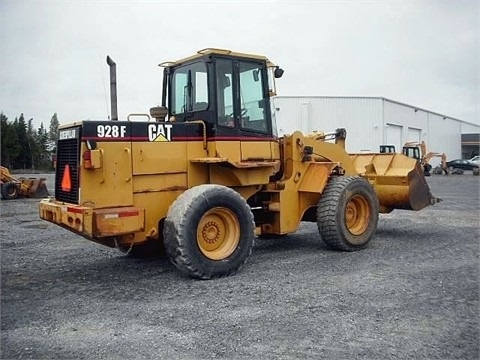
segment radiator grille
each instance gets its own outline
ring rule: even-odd
[[[55,184],[55,196],[56,200],[77,204],[79,200],[79,173],[78,175],[80,152],[80,135],[78,138],[63,140],[59,140],[57,144],[57,158]],[[71,187],[69,191],[62,190],[62,182],[66,179],[67,175],[65,173],[67,163],[70,171],[70,181]],[[79,133],[80,129],[78,128],[77,132]]]

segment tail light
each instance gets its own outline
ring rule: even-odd
[[[91,152],[90,150],[86,150],[83,154],[83,167],[86,169],[92,169]]]

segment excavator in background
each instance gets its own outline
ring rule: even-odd
[[[431,152],[427,152],[426,145],[424,141],[419,142],[411,141],[405,143],[401,152],[405,155],[417,159],[422,167],[424,172],[424,176],[430,176],[430,172],[432,169],[432,165],[428,162],[434,157],[441,157],[441,167],[445,174],[448,174],[447,167],[447,159],[445,153]]]
[[[42,198],[49,196],[46,186],[44,178],[36,179],[38,178],[15,178],[6,167],[0,166],[1,194],[2,199],[9,200],[21,197]]]
[[[348,154],[345,148],[347,133],[343,127],[328,133],[303,134],[297,131],[278,138],[271,106],[271,97],[276,94],[275,80],[282,76],[283,70],[263,56],[209,48],[180,60],[160,63],[164,70],[161,106],[152,107],[149,114],[142,114],[150,121],[130,121],[131,115],[123,120],[118,120],[117,110],[115,62],[109,57],[111,94],[111,120],[94,120],[82,121],[60,126],[57,146],[55,196],[41,201],[39,207],[40,217],[95,242],[127,252],[134,252],[149,243],[162,245],[171,262],[181,271],[193,277],[207,279],[231,275],[238,271],[250,256],[256,235],[261,238],[296,232],[302,221],[316,222],[321,239],[332,249],[347,251],[360,250],[366,246],[376,231],[380,212],[385,213],[394,209],[419,210],[436,202],[430,191],[419,162],[401,154]]]

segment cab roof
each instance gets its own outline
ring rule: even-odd
[[[169,61],[160,63],[159,66],[164,67],[168,67],[177,65],[192,61],[198,59],[202,58],[208,55],[226,55],[234,57],[246,58],[251,59],[261,60],[266,62],[268,67],[276,66],[265,57],[266,56],[245,53],[235,52],[227,49],[209,48],[204,49],[200,50],[195,54],[185,58],[180,59],[176,61]]]

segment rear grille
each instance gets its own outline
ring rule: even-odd
[[[78,172],[79,168],[80,148],[80,135],[76,138],[57,141],[57,158],[55,184],[55,200],[78,204],[79,198],[79,176]],[[62,189],[62,181],[66,181],[69,176],[65,174],[66,165],[68,165],[70,172],[70,189]],[[80,128],[76,128],[76,133],[80,134]]]

